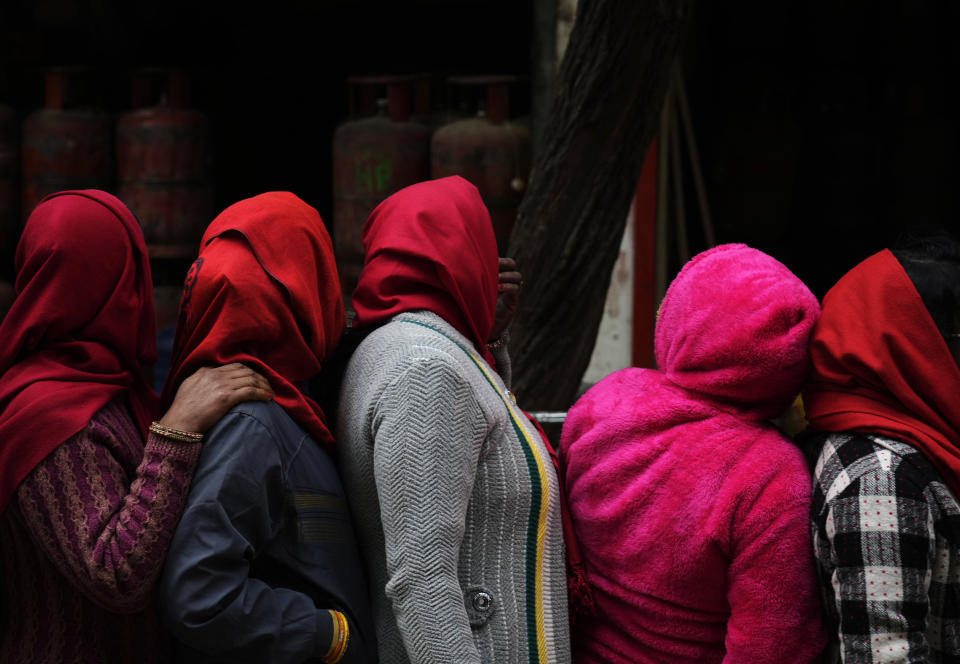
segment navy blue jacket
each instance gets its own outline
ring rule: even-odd
[[[272,402],[246,402],[233,408],[207,435],[182,518],[173,538],[159,588],[158,600],[161,617],[181,644],[181,662],[266,662],[275,663],[317,661],[332,648],[333,620],[327,608],[345,613],[349,624],[349,648],[341,663],[376,662],[376,647],[362,564],[339,476],[330,455],[276,404]]]

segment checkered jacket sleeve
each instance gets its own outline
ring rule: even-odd
[[[913,448],[893,440],[846,434],[827,437],[816,465],[813,504],[813,541],[826,608],[838,630],[839,648],[844,663],[902,663],[927,662],[938,644],[928,643],[931,579],[936,551],[934,515],[928,490],[931,478],[925,464],[918,463],[919,454]]]

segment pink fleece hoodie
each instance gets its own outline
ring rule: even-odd
[[[597,616],[578,623],[573,628],[574,662],[776,664],[814,662],[825,644],[808,526],[811,480],[800,451],[765,420],[788,408],[809,371],[808,340],[819,313],[818,302],[805,285],[777,260],[744,245],[723,245],[698,255],[687,264],[672,283],[661,306],[654,344],[659,370],[627,369],[612,374],[587,392],[570,411],[561,440],[569,502],[597,607]]]

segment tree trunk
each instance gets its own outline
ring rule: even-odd
[[[531,107],[532,155],[537,155],[542,148],[545,125],[554,96],[554,83],[556,78],[557,48],[557,0],[534,0],[533,12],[534,20],[532,46]]]
[[[558,72],[555,101],[545,130],[544,143],[532,170],[530,186],[520,208],[509,248],[524,274],[525,287],[511,333],[514,387],[524,407],[533,410],[567,410],[573,401],[593,349],[611,275],[646,150],[656,132],[672,65],[693,3],[689,0],[581,0],[566,54]]]

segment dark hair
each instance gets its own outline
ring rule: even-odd
[[[958,333],[958,318],[960,318],[960,243],[946,232],[913,240],[892,252],[904,268],[941,333],[945,335]]]

